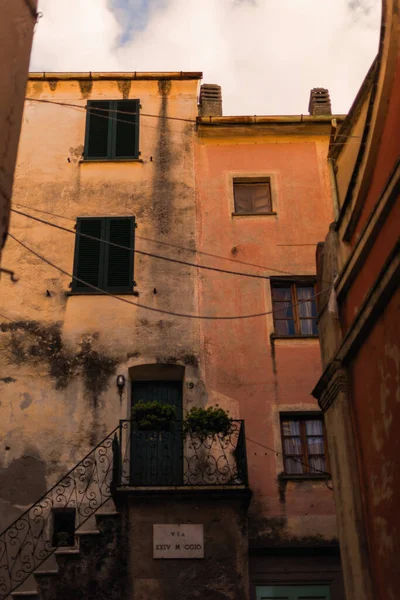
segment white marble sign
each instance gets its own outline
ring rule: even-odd
[[[204,536],[202,524],[153,524],[153,558],[158,559],[197,559],[204,558]]]

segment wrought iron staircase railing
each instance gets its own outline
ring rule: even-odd
[[[176,422],[170,431],[140,431],[133,421],[121,421],[118,426],[33,505],[27,510],[0,535],[0,600],[4,599],[14,591],[57,550],[57,541],[53,539],[53,512],[57,509],[75,509],[75,532],[109,500],[117,487],[148,486],[248,486],[244,421],[232,421],[231,433],[227,436],[217,435],[204,437],[183,433],[182,422]]]
[[[8,595],[16,589],[46,560],[54,553],[57,547],[52,545],[52,511],[58,508],[75,508],[75,529],[81,527],[111,496],[113,483],[114,459],[118,436],[119,425],[61,479],[4,531],[0,536],[0,600],[4,600]]]

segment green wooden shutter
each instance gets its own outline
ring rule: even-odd
[[[324,585],[299,585],[287,586],[275,585],[273,586],[257,586],[256,591],[256,600],[330,600],[330,586]]]
[[[101,218],[78,218],[76,232],[74,266],[74,276],[83,281],[78,281],[74,278],[72,287],[73,291],[96,291],[85,284],[87,283],[97,287],[102,288],[102,266],[104,262],[104,245],[100,241],[89,239],[79,234],[84,234],[101,239],[105,239],[105,221]]]
[[[139,100],[122,100],[115,102],[115,112],[114,149],[114,156],[117,158],[138,158],[138,153],[139,118],[139,108],[140,110]]]
[[[120,218],[106,218],[106,239],[110,242],[133,249],[129,250],[107,244],[105,249],[104,272],[104,285],[106,290],[114,293],[132,291],[133,285],[134,251],[134,241],[135,221],[134,217]]]
[[[88,101],[87,106],[86,131],[84,155],[85,159],[100,159],[110,157],[112,149],[112,132],[113,122],[110,111],[112,107],[110,101]]]

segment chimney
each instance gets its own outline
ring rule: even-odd
[[[222,116],[222,99],[221,86],[213,84],[203,84],[200,89],[199,106],[199,116]]]
[[[332,115],[330,97],[328,89],[320,88],[313,88],[310,93],[310,98],[308,110],[310,115],[314,116],[323,115]]]

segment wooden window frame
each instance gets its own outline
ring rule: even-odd
[[[111,217],[77,217],[74,255],[73,276],[77,276],[79,263],[80,225],[81,221],[96,220],[101,221],[101,239],[108,243],[110,232],[110,223],[112,219],[126,219],[131,222],[132,232],[132,250],[129,254],[129,282],[127,286],[110,286],[106,285],[108,274],[108,265],[109,249],[110,245],[106,243],[101,244],[100,249],[98,283],[97,287],[103,291],[97,291],[90,287],[77,287],[77,280],[73,278],[71,285],[72,294],[101,294],[105,292],[120,294],[126,294],[133,293],[134,277],[134,258],[135,236],[135,230],[136,224],[135,217],[129,216],[113,216]]]
[[[232,183],[233,189],[234,212],[233,213],[234,216],[248,216],[271,215],[277,215],[273,210],[272,194],[271,177],[233,177]],[[268,184],[269,189],[270,209],[269,211],[259,212],[238,212],[237,207],[235,195],[235,184],[245,184],[249,185],[254,184]]]
[[[116,156],[116,133],[118,121],[118,105],[127,100],[107,100],[99,99],[97,100],[91,100],[87,102],[86,111],[87,109],[85,132],[84,157],[84,161],[114,161],[135,160],[139,159],[140,154],[139,149],[139,119],[140,103],[139,99],[126,99],[136,104],[136,114],[134,126],[127,122],[125,126],[130,126],[134,127],[134,152],[132,155],[120,156]],[[90,121],[91,116],[90,109],[94,102],[99,103],[104,102],[104,104],[108,103],[110,106],[109,110],[107,147],[107,156],[103,157],[93,156],[89,156],[89,143]]]
[[[306,338],[310,337],[314,338],[318,338],[318,333],[317,316],[304,318],[299,316],[298,303],[297,288],[302,287],[313,287],[315,294],[316,292],[316,281],[314,277],[302,277],[304,278],[290,279],[283,279],[277,278],[271,279],[271,294],[273,313],[274,327],[276,331],[276,321],[284,321],[293,320],[295,329],[295,334],[282,334],[274,332],[273,337],[280,338]],[[275,303],[273,294],[273,290],[280,287],[286,288],[290,287],[291,297],[291,302],[293,313],[293,319],[285,318],[279,316],[279,313],[275,313]],[[317,326],[317,333],[301,333],[301,320],[313,320]],[[312,298],[315,304],[315,298]]]
[[[280,428],[282,448],[283,466],[284,469],[282,474],[284,478],[302,479],[313,478],[326,479],[330,470],[326,428],[323,414],[319,412],[306,411],[304,412],[284,412],[280,413]],[[324,454],[313,454],[308,452],[307,437],[316,437],[311,435],[307,436],[305,424],[306,420],[318,420],[322,422],[322,433],[324,444]],[[302,449],[302,454],[285,454],[284,438],[297,437],[298,436],[285,436],[283,430],[283,421],[295,421],[300,423],[300,437]],[[305,471],[302,473],[288,473],[285,469],[285,458],[297,458]],[[323,457],[325,460],[325,472],[314,471],[310,470],[309,461],[310,457]]]

